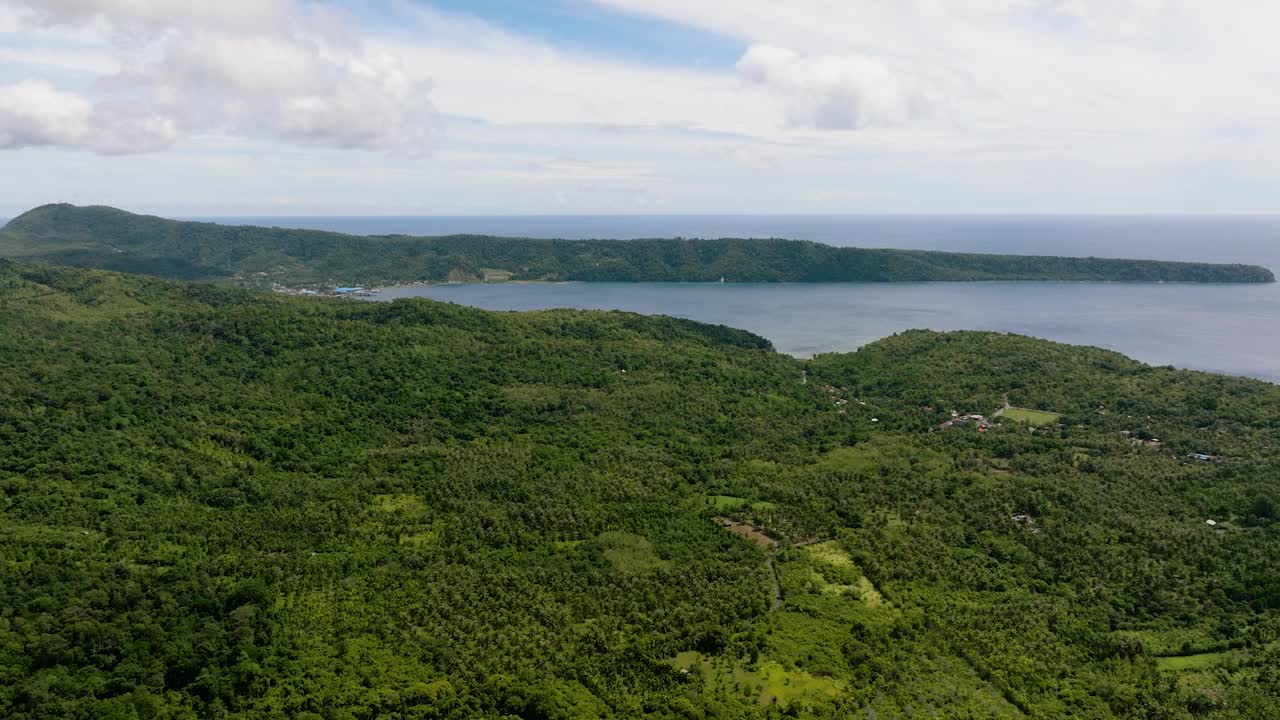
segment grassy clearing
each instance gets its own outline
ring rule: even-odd
[[[843,689],[843,683],[832,678],[815,676],[804,672],[786,670],[781,664],[771,661],[759,662],[757,674],[761,681],[762,690],[759,699],[760,704],[777,704],[785,706],[799,700],[820,700],[838,697]]]
[[[872,608],[889,607],[889,603],[876,588],[872,582],[864,576],[858,576],[856,583],[831,583],[821,574],[814,571],[812,578],[821,593],[844,596],[858,599],[863,603]]]
[[[414,527],[404,532],[399,535],[399,544],[405,546],[421,549],[439,544],[440,533],[437,528],[431,525],[424,525]]]
[[[859,587],[855,584],[838,584],[827,582],[822,575],[815,573],[814,576],[815,580],[820,586],[820,591],[827,594],[853,596],[857,596],[859,592]]]
[[[832,678],[816,676],[802,671],[789,670],[780,663],[770,660],[760,660],[752,669],[745,661],[708,657],[694,651],[679,653],[672,662],[676,668],[701,675],[707,688],[726,694],[735,694],[747,698],[753,698],[762,705],[786,706],[799,701],[814,702],[839,697],[844,687],[843,683]]]
[[[1254,652],[1249,649],[1240,648],[1198,653],[1186,655],[1157,657],[1156,661],[1159,669],[1169,671],[1193,671],[1208,670],[1224,666],[1248,662],[1253,656]],[[1265,652],[1280,646],[1280,642],[1274,642],[1264,648],[1259,649],[1258,652]]]
[[[1187,655],[1216,652],[1226,648],[1217,645],[1223,641],[1218,638],[1212,628],[1207,626],[1173,628],[1169,629],[1151,629],[1122,632],[1117,634],[1132,636],[1142,641],[1150,654],[1158,656]]]
[[[745,498],[725,495],[710,495],[705,498],[706,505],[722,513],[736,511],[747,507],[756,511],[771,511],[776,510],[780,507],[775,503],[766,501],[751,501]]]
[[[825,573],[816,571],[812,574],[822,593],[843,595],[856,597],[869,607],[887,607],[889,604],[870,580],[861,574],[848,553],[843,548],[838,541],[834,540],[803,547],[804,552],[818,564],[827,566]],[[836,582],[829,581],[827,577],[832,577]]]
[[[428,516],[428,508],[420,496],[413,494],[376,494],[371,501],[371,511],[358,526],[365,536],[372,540],[395,543],[402,546],[421,549],[438,545],[443,532],[443,526],[439,520],[430,523]]]
[[[714,508],[718,512],[729,512],[743,508],[749,504],[747,499],[739,497],[723,495],[711,495],[706,498],[707,504]]]
[[[912,473],[935,477],[949,466],[950,460],[938,452],[920,446],[900,436],[876,437],[869,442],[861,443],[855,446],[837,448],[824,455],[816,464],[819,469],[834,471],[856,472],[864,470],[877,470],[883,467],[889,467]]]
[[[182,447],[187,451],[195,455],[209,459],[225,467],[236,467],[250,459],[248,455],[236,452],[215,443],[207,438],[199,438],[194,440],[180,443]]]
[[[764,658],[780,663],[787,668],[821,677],[846,675],[848,668],[842,649],[842,644],[829,642],[831,638],[848,636],[852,625],[869,612],[857,603],[831,597],[811,596],[816,602],[804,603],[803,609],[797,608],[773,614],[769,620],[770,633]]]
[[[391,514],[398,514],[408,516],[417,516],[425,512],[426,507],[421,498],[413,494],[380,494],[373,497],[373,508],[379,512]]]
[[[58,526],[18,521],[6,517],[4,523],[0,525],[0,540],[17,541],[34,544],[59,547],[66,546],[74,547],[97,541],[101,535],[95,532],[72,526]]]
[[[840,545],[838,541],[834,540],[807,546],[803,549],[814,559],[832,566],[846,568],[854,567],[853,560],[849,555]]]
[[[1205,653],[1183,656],[1160,657],[1156,659],[1158,669],[1168,671],[1175,671],[1198,670],[1220,666],[1234,660],[1242,661],[1248,658],[1249,652],[1241,650],[1232,650],[1230,651]]]
[[[1013,407],[1006,409],[1002,416],[1016,422],[1020,422],[1036,426],[1041,426],[1056,423],[1062,416],[1058,413]]]
[[[869,579],[864,576],[859,578],[858,584],[858,588],[860,599],[870,607],[884,607],[889,605],[888,602]]]
[[[971,666],[958,657],[934,654],[924,658],[919,658],[914,666],[898,680],[904,691],[895,696],[890,694],[879,695],[872,700],[864,717],[895,718],[913,717],[944,718],[1025,719],[1025,715],[989,683],[982,680]],[[903,698],[910,698],[910,704],[903,703]]]
[[[621,571],[642,573],[665,569],[669,566],[669,562],[660,558],[649,540],[639,535],[621,532],[606,532],[598,536],[597,541],[605,556],[615,568]]]

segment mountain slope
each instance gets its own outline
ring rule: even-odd
[[[663,318],[592,312],[491,313],[421,300],[373,303],[298,299],[219,286],[0,261],[0,715],[21,720],[56,717],[771,718],[782,717],[1272,718],[1280,708],[1280,523],[1273,480],[1280,468],[1280,386],[1145,366],[1109,352],[986,333],[904,333],[851,354],[799,361],[740,331]],[[940,428],[951,412],[991,414],[1002,401],[1067,415],[1038,429],[1009,419],[980,433],[975,422]]]
[[[849,282],[1019,280],[1074,280],[1213,282],[1273,282],[1273,273],[1261,267],[1112,259],[990,255],[832,247],[805,241],[737,239],[685,240],[574,241],[468,236],[421,238],[402,236],[365,237],[306,230],[225,226],[136,215],[111,208],[47,205],[11,220],[0,235],[0,256],[155,275],[177,279],[227,279],[250,285],[287,284],[362,284],[479,279],[488,271],[504,271],[519,280],[714,282],[722,278],[734,282]]]

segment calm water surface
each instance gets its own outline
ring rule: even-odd
[[[390,289],[377,294],[378,299],[418,296],[498,310],[522,310],[561,307],[622,310],[675,316],[740,327],[769,338],[780,351],[805,356],[827,351],[849,351],[892,333],[914,328],[996,330],[1113,349],[1145,362],[1249,376],[1280,382],[1280,285],[1240,285],[1068,283],[743,284],[654,284],[441,285]],[[1260,264],[1280,273],[1280,217],[919,217],[825,216],[598,216],[314,218],[222,218],[217,221],[313,228],[355,233],[432,235],[462,233],[571,238],[698,237],[781,237],[813,240],[835,245],[983,252],[1142,258]]]
[[[567,283],[561,284],[442,285],[395,288],[379,292],[376,298],[423,297],[497,310],[524,310],[560,307],[624,310],[649,314],[663,314],[743,328],[769,338],[780,351],[802,356],[831,351],[849,351],[880,338],[911,328],[996,330],[1113,349],[1149,363],[1251,376],[1280,382],[1280,285],[1233,286],[1227,285],[1062,283],[768,284]]]

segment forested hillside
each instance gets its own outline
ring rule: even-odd
[[[386,303],[307,299],[89,270],[0,262],[0,718],[783,718],[1272,718],[1280,716],[1280,462],[1280,386],[1142,365],[1112,353],[990,333],[904,333],[852,353],[803,361],[775,353],[764,339],[728,328],[613,312],[492,313],[421,300]]]
[[[306,230],[230,226],[167,220],[104,207],[47,205],[13,219],[0,233],[0,257],[31,259],[53,263],[156,275],[172,279],[223,280],[261,287],[274,283],[311,286],[483,279],[487,276],[519,280],[714,282],[847,282],[1026,280],[1228,282],[1273,282],[1273,273],[1261,267],[1112,259],[992,255],[832,247],[811,242],[771,239],[577,241],[471,236],[420,238],[401,236],[364,237]]]

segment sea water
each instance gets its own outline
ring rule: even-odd
[[[669,315],[742,328],[770,339],[778,350],[800,356],[851,349],[910,328],[995,330],[1112,349],[1148,363],[1255,377],[1280,383],[1280,285],[1120,283],[982,282],[976,283],[706,284],[632,283],[465,284],[393,288],[376,293],[375,298],[425,297],[495,310],[522,310],[561,307],[620,310]],[[812,240],[832,245],[1000,253],[1113,257],[1258,264],[1280,273],[1280,217],[1128,216],[1102,217],[994,216],[783,216],[598,216],[298,218],[218,218],[219,222],[313,228],[363,234],[437,235],[462,233],[561,238],[712,237],[776,237]]]

